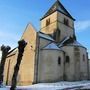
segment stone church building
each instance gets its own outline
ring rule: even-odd
[[[70,14],[64,7],[60,2],[61,1],[57,0],[47,12],[40,20],[41,24],[40,31],[37,32],[33,26],[31,25],[33,24],[28,24],[20,40],[24,39],[27,43],[27,45],[25,48],[25,49],[20,67],[17,79],[18,85],[28,85],[37,83],[56,82],[64,80],[69,81],[83,80],[87,80],[89,77],[89,70],[88,55],[86,47],[85,47],[78,42],[75,33],[74,22],[75,20]],[[15,48],[9,52],[5,65],[4,72],[4,84],[9,85],[11,85],[12,76],[14,71],[14,67],[16,63],[17,59],[18,51],[17,47]]]

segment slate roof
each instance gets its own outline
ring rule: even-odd
[[[74,42],[67,44],[68,45],[78,46],[82,46],[78,41],[74,41]]]
[[[64,43],[68,40],[69,40],[70,37],[65,37],[58,45],[59,47],[63,46]]]
[[[58,47],[67,46],[77,46],[84,47],[84,46],[80,44],[77,40],[74,40],[74,39],[70,37],[66,37],[65,39],[58,44]]]
[[[52,41],[55,41],[52,37],[47,34],[45,34],[39,31],[38,33],[39,37]]]
[[[60,51],[60,48],[54,43],[50,43],[50,44],[43,48],[44,49],[59,49]]]
[[[49,44],[42,49],[60,49],[60,47],[67,46],[78,46],[86,48],[84,46],[80,44],[77,40],[69,36],[65,37],[62,41],[57,44],[56,44],[54,39],[50,36],[47,34],[45,34],[39,31],[39,37],[44,38],[44,39],[52,41],[53,42]]]
[[[56,1],[52,6],[47,12],[41,19],[41,20],[48,16],[56,11],[57,11],[69,17],[74,20],[75,20],[70,14],[64,7],[60,2],[61,1],[57,0]]]

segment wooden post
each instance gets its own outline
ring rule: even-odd
[[[17,78],[20,65],[22,58],[24,50],[24,49],[27,44],[24,40],[22,40],[18,42],[18,53],[17,62],[14,68],[14,74],[13,72],[12,82],[10,90],[16,90]]]

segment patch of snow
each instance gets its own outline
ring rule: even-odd
[[[28,86],[17,86],[17,90],[63,90],[61,89],[69,90],[82,89],[86,88],[85,89],[89,90],[90,88],[90,81],[78,81],[74,82],[60,81],[62,82],[52,83],[41,83]],[[9,90],[10,86],[5,87],[7,88],[1,88],[0,90]],[[88,88],[89,89],[87,89],[87,88]]]
[[[0,88],[0,90],[8,90],[10,89],[4,88]]]
[[[85,89],[90,90],[90,84],[87,85],[81,88],[82,89],[87,90]]]

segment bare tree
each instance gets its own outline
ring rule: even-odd
[[[10,90],[15,90],[16,89],[17,79],[19,69],[22,58],[24,50],[24,49],[27,44],[24,40],[22,40],[18,42],[18,48],[19,54],[18,52],[17,62],[14,68],[14,74],[13,72],[12,82]]]
[[[2,55],[0,66],[0,88],[2,86],[3,82],[3,76],[5,63],[8,52],[11,48],[8,46],[6,46],[2,45],[1,47]]]

